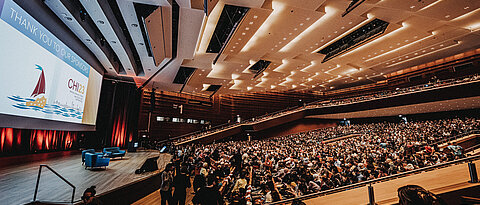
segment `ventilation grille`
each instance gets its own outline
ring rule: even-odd
[[[248,12],[249,8],[245,7],[235,6],[229,5],[225,5],[223,9],[209,44],[206,53],[219,53],[224,45],[227,43],[229,37],[234,31],[236,27],[241,21],[247,12]]]
[[[196,68],[186,67],[180,67],[174,79],[173,83],[178,84],[185,84],[194,72],[195,72]]]
[[[371,39],[383,34],[389,24],[389,23],[379,19],[374,19],[374,20],[365,25],[349,34],[321,50],[317,53],[325,54],[325,57],[322,61],[322,63],[327,61],[339,55],[360,45],[366,42]]]
[[[215,92],[220,89],[221,85],[209,85],[209,86],[206,90],[206,91],[210,91]]]
[[[255,74],[254,78],[255,78],[263,72],[271,63],[272,62],[264,60],[260,60],[253,65],[248,68],[248,69],[251,73]]]

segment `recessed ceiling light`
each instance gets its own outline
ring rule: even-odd
[[[74,20],[72,18],[67,16],[68,17],[63,17],[67,20],[70,21]]]
[[[299,29],[295,28],[294,28],[295,31]]]
[[[463,8],[465,9],[465,10],[470,8],[468,6]]]
[[[415,8],[415,6],[410,6],[411,9]]]
[[[232,46],[232,48],[236,48],[236,46]]]
[[[243,32],[242,35],[245,35],[247,33]]]
[[[106,23],[105,22],[101,20],[98,20],[97,23],[102,24]]]
[[[85,39],[85,41],[90,42],[92,40],[90,39]]]
[[[283,39],[284,40],[286,40],[285,36]]]
[[[349,22],[349,24],[352,24],[354,22]]]
[[[111,41],[111,43],[116,44],[116,41]]]
[[[131,24],[132,27],[138,27],[138,24]]]
[[[451,15],[446,15],[445,18],[449,18],[450,16]]]
[[[259,17],[256,15],[255,14],[253,18],[256,19]]]
[[[249,22],[250,25],[254,24],[252,23],[254,22]]]
[[[145,43],[140,43],[138,44],[143,46],[144,44]]]
[[[240,41],[243,39],[239,38],[237,39]]]
[[[245,30],[249,30],[249,27],[246,27]]]

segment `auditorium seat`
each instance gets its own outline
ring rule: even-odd
[[[87,169],[89,167],[93,168],[98,167],[105,167],[105,170],[109,163],[110,159],[108,158],[104,158],[101,156],[96,154],[86,153],[85,156],[85,169]]]
[[[117,157],[121,157],[125,156],[126,152],[127,151],[122,150],[121,151],[119,147],[111,147],[107,148],[104,148],[103,151],[105,157],[113,158]]]

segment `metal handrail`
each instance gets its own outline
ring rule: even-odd
[[[420,172],[424,172],[439,168],[445,167],[451,165],[460,163],[469,162],[480,159],[480,155],[477,155],[465,158],[443,163],[417,169],[396,174],[379,178],[366,181],[349,185],[344,186],[332,189],[319,192],[301,196],[299,197],[282,200],[277,202],[269,203],[269,205],[278,204],[289,203],[296,199],[303,200],[331,194],[351,189],[365,186],[380,182],[387,181],[403,177]]]
[[[38,190],[40,179],[42,168],[42,167],[46,167],[47,168],[53,173],[56,175],[70,186],[73,188],[72,196],[71,201],[72,205],[74,202],[74,198],[76,187],[71,183],[50,167],[48,165],[42,164],[41,164],[39,168],[39,170],[36,184],[33,201],[34,201],[35,203]]]
[[[437,144],[438,145],[444,143],[461,138],[462,137],[473,134],[477,134],[480,133],[480,130],[474,129],[476,130],[470,130],[470,131],[465,133],[461,133],[457,135],[446,138],[445,138],[434,143],[433,144],[433,145]]]

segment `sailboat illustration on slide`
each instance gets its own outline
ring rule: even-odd
[[[37,69],[41,71],[41,73],[39,79],[35,88],[32,94],[31,95],[32,98],[34,98],[41,94],[45,94],[45,79],[44,72],[42,67],[38,65],[35,66],[38,66],[34,69]],[[42,108],[44,108],[46,104],[46,100],[48,100],[43,96],[39,98],[38,98],[34,101],[26,102],[27,107],[28,106],[32,106]]]

